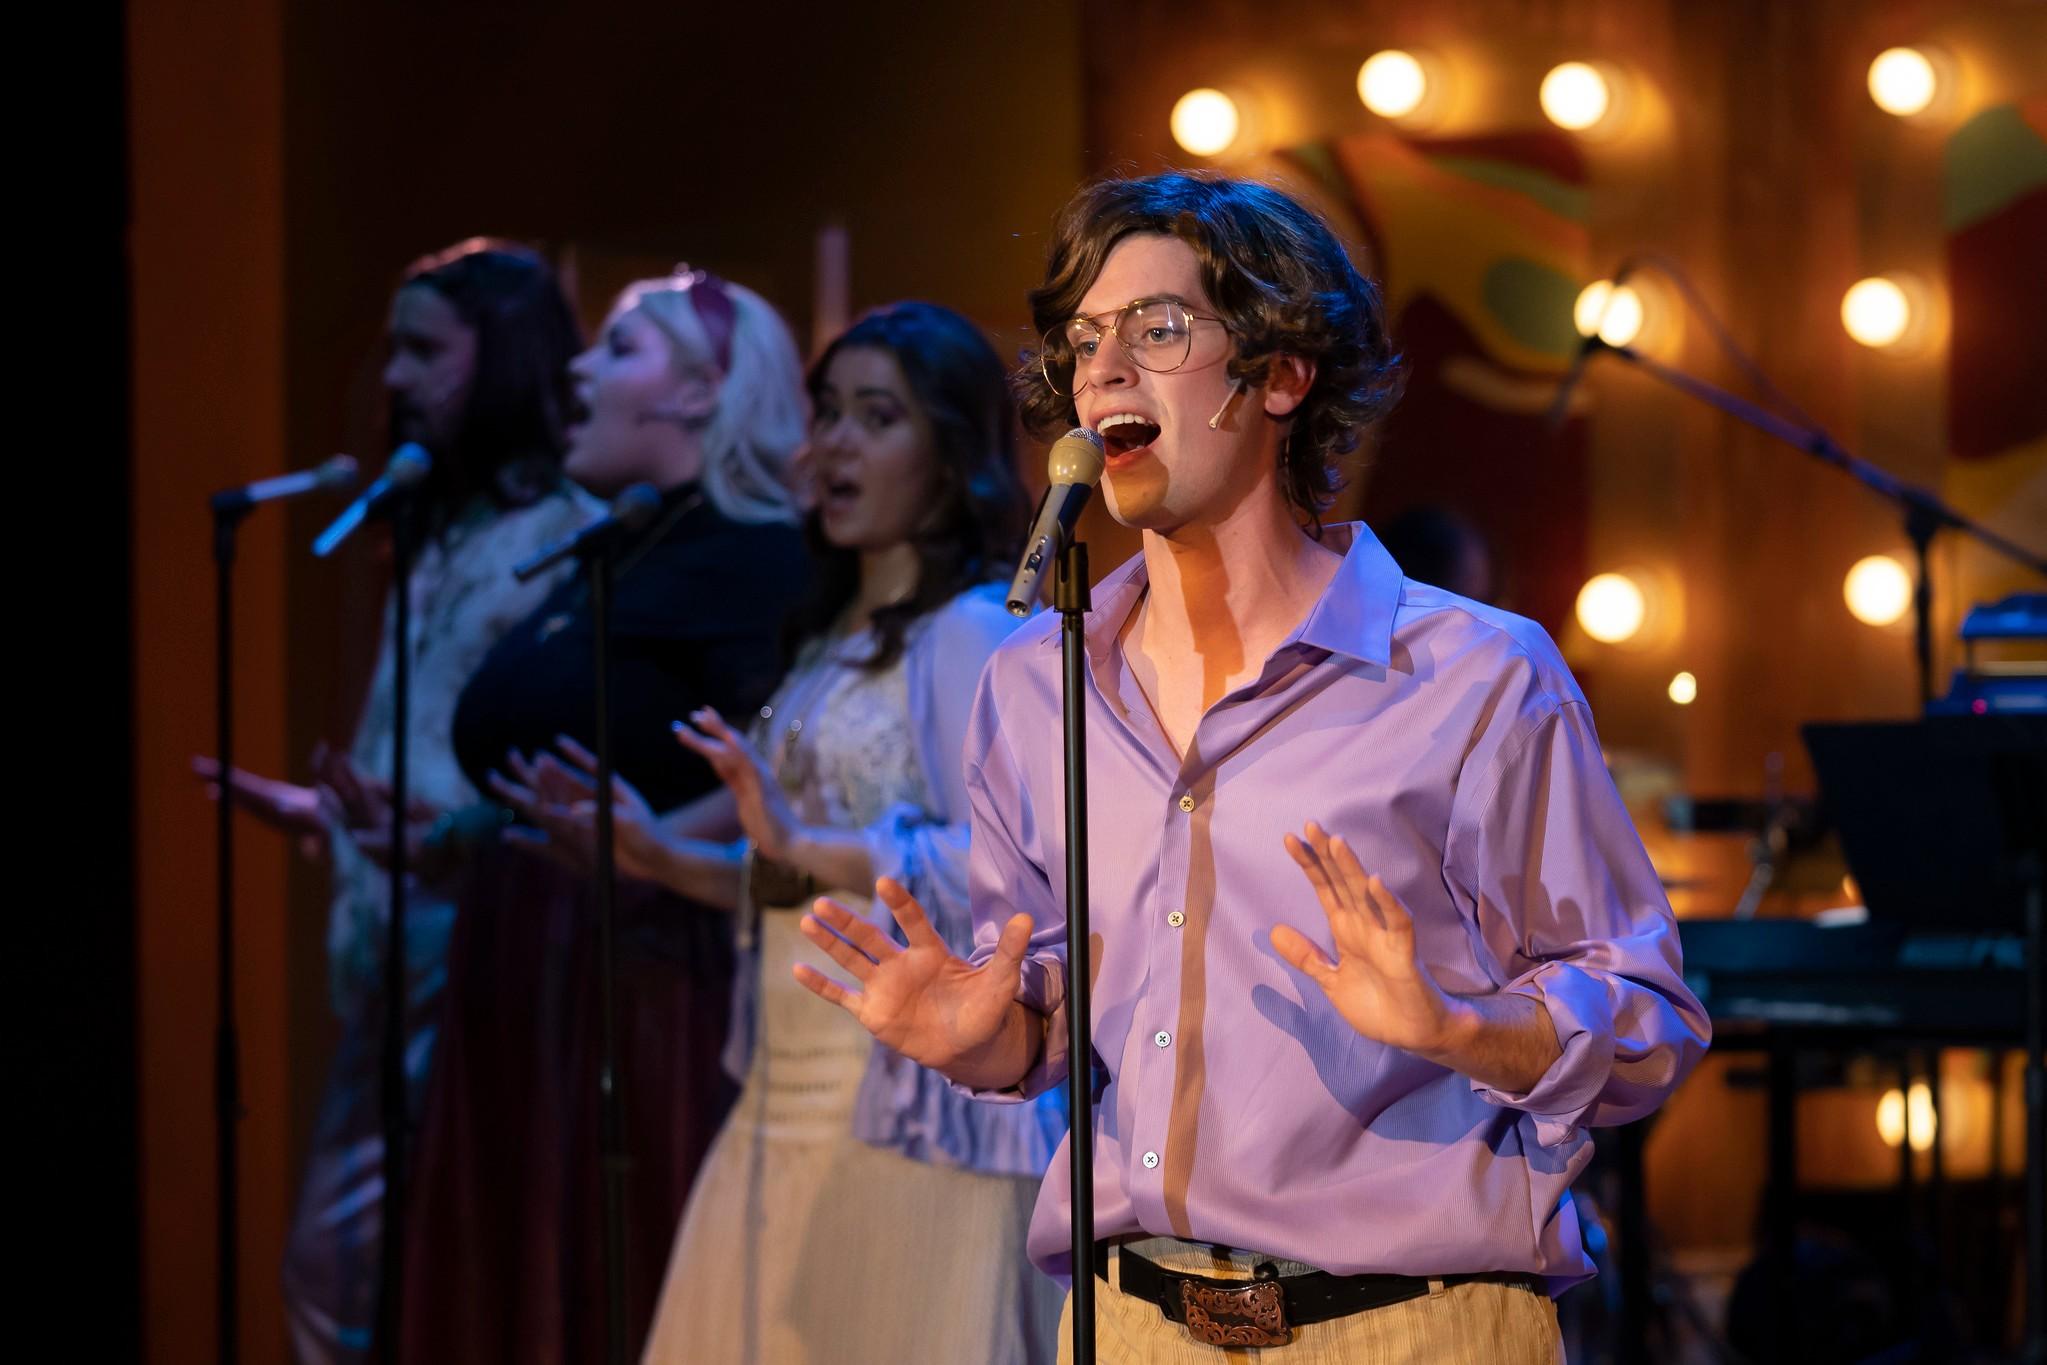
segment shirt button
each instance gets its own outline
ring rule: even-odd
[[[1169,1031],[1161,1030],[1154,1034],[1155,1045],[1160,1048],[1164,1048],[1170,1045],[1171,1038]]]
[[[1169,926],[1176,928],[1181,927],[1185,921],[1185,914],[1179,910],[1170,911],[1166,918]]]
[[[1190,813],[1194,811],[1196,803],[1194,797],[1190,794],[1183,794],[1179,799],[1178,804],[1181,811],[1185,813]]]
[[[1145,1169],[1156,1169],[1159,1164],[1159,1155],[1154,1151],[1146,1151],[1141,1159]]]

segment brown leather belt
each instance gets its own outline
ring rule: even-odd
[[[1292,1328],[1327,1321],[1428,1295],[1432,1278],[1384,1274],[1335,1275],[1320,1271],[1281,1277],[1270,1260],[1256,1265],[1251,1280],[1225,1280],[1170,1270],[1124,1248],[1097,1242],[1095,1264],[1096,1276],[1107,1282],[1109,1254],[1114,1250],[1120,1261],[1120,1291],[1155,1304],[1168,1320],[1185,1325],[1194,1339],[1216,1346],[1275,1346],[1289,1343]],[[1445,1286],[1474,1282],[1499,1283],[1543,1293],[1539,1280],[1526,1272],[1486,1272],[1432,1277]]]

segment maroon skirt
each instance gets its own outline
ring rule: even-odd
[[[432,1069],[407,1197],[401,1360],[442,1365],[561,1365],[606,1359],[599,1090],[601,1026],[594,898],[589,881],[522,849],[492,851],[473,870],[452,937],[444,1028]],[[720,1066],[732,993],[731,918],[641,883],[621,882],[617,899],[617,1040],[623,1117],[626,1358],[637,1360],[650,1322],[672,1240],[695,1174],[737,1091]]]

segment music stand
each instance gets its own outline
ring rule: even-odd
[[[2043,987],[2043,936],[2047,919],[2047,716],[1995,713],[1983,716],[1930,717],[1916,722],[1806,725],[1803,735],[1872,922],[1942,933],[2022,930],[2024,936],[2026,1080],[2026,1360],[2047,1362],[2047,1154],[2047,1064],[2042,1063],[2047,1030],[2047,987]]]

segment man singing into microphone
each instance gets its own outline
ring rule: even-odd
[[[406,270],[389,306],[383,376],[391,444],[415,443],[430,453],[431,471],[413,493],[425,538],[409,579],[411,687],[407,720],[408,796],[417,808],[454,811],[478,802],[450,744],[451,720],[462,686],[495,643],[540,604],[568,569],[523,584],[511,567],[596,516],[598,506],[566,482],[561,467],[572,398],[567,367],[581,345],[577,321],[553,271],[539,255],[514,243],[473,238],[416,261]],[[323,1365],[367,1360],[388,1347],[373,1340],[383,1224],[380,1046],[385,1016],[383,960],[388,904],[389,785],[397,722],[394,709],[395,621],[387,605],[381,644],[351,748],[314,759],[316,788],[243,773],[230,774],[226,794],[333,866],[328,934],[330,991],[342,1031],[320,1104],[286,1247],[283,1291],[295,1360]],[[421,882],[406,895],[407,1104],[417,1114],[440,1026],[455,905],[447,890]],[[202,761],[201,776],[218,781],[217,767]]]
[[[1709,1026],[1681,977],[1677,933],[1658,881],[1604,768],[1586,702],[1549,639],[1532,623],[1406,579],[1364,525],[1319,528],[1342,459],[1397,389],[1380,300],[1324,223],[1286,195],[1253,183],[1177,174],[1092,185],[1062,213],[1033,314],[1045,337],[1025,410],[1047,428],[1081,422],[1106,438],[1108,511],[1142,533],[1142,554],[1097,585],[1087,626],[1097,1233],[1105,1239],[1097,1337],[1104,1362],[1221,1360],[1224,1345],[1265,1347],[1305,1361],[1562,1361],[1551,1295],[1592,1273],[1566,1189],[1590,1156],[1588,1126],[1628,1122],[1652,1111],[1702,1054]],[[900,887],[881,885],[909,946],[823,901],[804,929],[858,984],[804,978],[890,1045],[992,1100],[1019,1100],[1061,1082],[1067,1073],[1059,649],[1055,620],[1021,629],[987,665],[966,749],[979,946],[973,963],[949,956]],[[1029,1238],[1033,1259],[1052,1273],[1069,1269],[1068,1164],[1052,1162]]]

